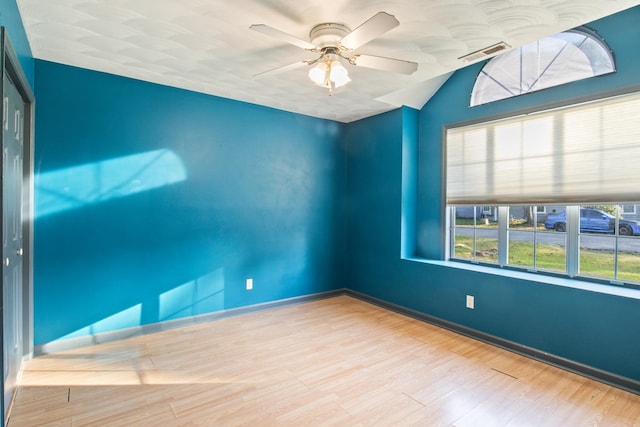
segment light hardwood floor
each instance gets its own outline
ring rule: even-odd
[[[372,426],[640,426],[640,397],[372,305],[347,296],[333,298],[218,320],[210,323],[182,328],[35,358],[28,362],[10,414],[9,426],[186,426],[190,425],[307,426]]]

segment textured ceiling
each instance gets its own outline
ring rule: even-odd
[[[636,0],[293,0],[17,0],[34,56],[46,60],[129,77],[314,116],[348,122],[390,110],[402,105],[421,108],[453,71],[466,65],[459,57],[502,41],[514,47],[580,25],[638,4]],[[381,10],[396,16],[401,25],[360,48],[357,52],[419,62],[418,71],[408,76],[347,65],[353,81],[329,97],[327,91],[310,83],[304,67],[257,78],[252,75],[281,66],[311,58],[317,55],[248,29],[251,24],[265,24],[306,40],[313,25],[324,22],[342,23],[353,29]]]

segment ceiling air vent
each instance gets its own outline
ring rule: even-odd
[[[472,62],[478,59],[493,55],[499,52],[510,48],[511,46],[504,42],[500,42],[495,44],[479,50],[463,56],[458,58],[466,62]]]

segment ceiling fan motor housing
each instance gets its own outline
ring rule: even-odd
[[[336,23],[322,23],[312,28],[309,35],[311,42],[321,50],[327,47],[337,47],[340,40],[350,33],[350,29],[344,25]]]

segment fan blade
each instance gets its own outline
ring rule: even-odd
[[[309,61],[301,61],[290,64],[282,66],[253,75],[253,77],[262,77],[266,75],[277,74],[287,71],[303,67],[309,65]]]
[[[393,72],[401,74],[411,74],[417,70],[418,64],[414,62],[389,58],[367,55],[354,55],[349,58],[349,62],[353,65],[376,69],[380,70]]]
[[[353,50],[367,43],[373,39],[394,28],[399,25],[399,21],[394,16],[384,12],[379,12],[371,18],[345,36],[340,42],[340,46],[348,50]]]
[[[294,36],[277,29],[268,26],[263,24],[255,24],[250,26],[250,29],[258,32],[287,42],[303,49],[310,50],[315,50],[316,46],[311,43],[298,38]]]

